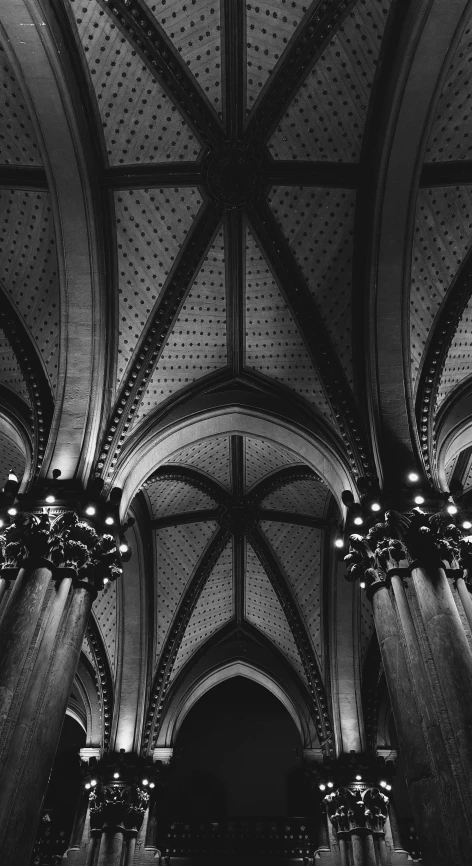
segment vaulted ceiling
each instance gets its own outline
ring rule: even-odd
[[[142,458],[139,449],[185,418],[234,402],[294,424],[328,448],[352,479],[377,475],[386,490],[394,490],[405,467],[417,466],[427,484],[445,488],[452,478],[472,487],[472,439],[470,426],[472,164],[471,17],[465,1],[442,15],[444,0],[413,10],[398,0],[112,0],[62,0],[48,10],[38,1],[4,18],[0,39],[0,394],[1,480],[11,467],[31,484],[57,466],[84,488],[94,476],[103,480],[105,494]],[[270,643],[310,695],[329,687],[330,671],[327,600],[329,518],[338,516],[324,469],[293,448],[237,430],[220,435],[216,429],[143,470],[139,501],[149,520],[155,582],[155,635],[149,672],[157,708],[193,656],[234,628]],[[119,639],[124,613],[112,587],[98,600],[88,650],[112,679],[120,676]],[[366,656],[372,625],[368,608],[361,600],[355,609],[360,665]]]

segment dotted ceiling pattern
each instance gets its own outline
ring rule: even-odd
[[[103,591],[99,592],[93,606],[93,612],[105,647],[107,652],[108,658],[113,675],[116,673],[116,642],[117,620],[117,584],[113,581],[106,585]]]
[[[155,573],[157,577],[157,656],[159,656],[185,590],[206,547],[218,526],[214,522],[165,527],[155,532]]]
[[[350,190],[291,187],[273,188],[269,198],[271,206],[320,310],[324,322],[349,381],[352,385],[352,342],[351,305],[353,238],[356,193]]]
[[[472,28],[470,18],[453,56],[444,83],[443,89],[436,107],[425,155],[426,162],[470,159],[472,151],[472,78],[470,66],[470,59],[472,47]]]
[[[447,187],[431,189],[420,189],[417,202],[412,258],[410,301],[410,347],[413,385],[417,383],[422,356],[436,315],[447,291],[469,246],[472,227],[472,187]]]
[[[245,484],[246,490],[251,488],[268,475],[287,466],[299,465],[304,462],[283,447],[267,441],[250,437],[245,437],[244,444]]]
[[[176,452],[165,462],[193,467],[210,476],[229,490],[231,483],[230,452],[230,436],[220,436],[199,441]]]
[[[298,329],[273,277],[265,259],[252,234],[247,231],[246,244],[246,323],[245,362],[248,367],[273,378],[290,388],[317,407],[320,412],[334,422],[334,418],[320,381]]]
[[[246,80],[247,102],[247,112],[250,112],[260,93],[277,64],[310,5],[310,2],[300,2],[300,0],[257,0],[246,4],[246,17],[247,37],[246,52],[247,74]]]
[[[3,430],[0,433],[0,488],[3,488],[8,479],[9,472],[14,471],[20,481],[23,476],[26,462],[24,453],[15,442],[10,439]]]
[[[284,612],[266,573],[259,561],[251,545],[247,543],[246,550],[245,587],[245,618],[261,631],[274,643],[290,662],[301,677],[306,682],[303,666],[295,641]]]
[[[178,110],[108,15],[95,0],[71,0],[79,35],[84,51],[99,110],[109,162],[113,165],[144,163],[169,160],[196,160],[200,151],[200,145]]]
[[[359,0],[342,24],[301,87],[269,142],[269,148],[275,159],[324,160],[354,162],[359,160],[368,107],[382,40],[391,0]]]
[[[163,287],[182,244],[203,201],[195,188],[176,189],[147,189],[115,192],[115,210],[116,214],[119,280],[119,317],[117,381],[119,385],[151,311],[160,298]]]
[[[146,490],[153,519],[176,514],[216,508],[216,502],[206,494],[186,483],[162,479],[158,479],[147,486]]]
[[[193,74],[196,80],[216,111],[221,114],[222,105],[221,84],[222,77],[221,64],[221,47],[220,0],[188,0],[184,3],[180,0],[145,0],[146,4]]]
[[[40,166],[42,162],[30,116],[22,93],[12,68],[2,47],[0,45],[0,163],[18,165],[31,165]]]
[[[59,289],[53,219],[49,193],[20,190],[1,190],[0,195],[0,217],[1,231],[0,254],[0,282],[6,290],[37,346],[53,390],[57,385],[59,326]]]
[[[224,239],[221,230],[209,252],[184,303],[147,387],[135,419],[136,425],[162,402],[186,386],[204,376],[227,365],[225,272]]]
[[[199,598],[189,622],[172,670],[171,679],[173,679],[190,658],[209,637],[234,617],[233,563],[232,540],[224,549],[214,569],[208,579]]]
[[[436,410],[446,398],[451,390],[471,374],[472,326],[472,299],[471,297],[464,311],[448,352],[440,380],[436,400]]]
[[[317,529],[277,522],[263,521],[261,526],[279,561],[301,611],[320,664],[323,659],[323,651],[321,617],[321,549],[323,533]]]
[[[314,479],[303,479],[281,487],[269,494],[261,503],[264,508],[286,511],[303,514],[312,517],[323,519],[327,502],[330,495],[329,491],[325,484]]]
[[[31,403],[25,380],[22,373],[16,356],[3,330],[0,328],[0,383],[9,388],[16,394],[26,401],[30,407]]]

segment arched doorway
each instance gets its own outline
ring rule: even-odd
[[[300,779],[302,745],[299,732],[291,716],[281,702],[262,686],[244,677],[237,676],[212,688],[192,707],[179,730],[174,747],[175,765],[170,806],[175,816],[185,818],[220,819],[224,817],[255,816],[282,816],[299,813],[303,802],[303,785]]]

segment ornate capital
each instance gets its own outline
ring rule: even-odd
[[[341,787],[332,793],[328,794],[324,799],[329,817],[335,830],[339,833],[362,829],[375,833],[383,832],[388,813],[388,799],[376,786],[362,791],[358,788]]]
[[[472,536],[466,536],[449,515],[443,512],[429,513],[416,509],[411,513],[386,512],[384,523],[373,524],[365,535],[357,534],[351,535],[349,541],[349,552],[345,558],[347,569],[346,580],[353,581],[359,579],[372,589],[384,582],[392,570],[411,569],[413,564],[433,568],[441,567],[448,569],[472,568]]]
[[[64,511],[58,514],[43,512],[38,514],[21,512],[16,515],[12,523],[6,527],[0,537],[0,562],[3,568],[18,568],[23,561],[30,559],[34,561],[47,560],[56,568],[72,568],[77,574],[78,580],[100,587],[105,579],[114,580],[121,574],[122,570],[115,539],[111,534],[99,534],[89,523],[80,519],[74,511]]]
[[[100,782],[93,787],[90,794],[90,824],[92,830],[102,830],[107,827],[119,827],[129,831],[136,831],[140,828],[150,796],[148,790],[136,783],[131,785],[120,782],[116,782],[105,784]]]

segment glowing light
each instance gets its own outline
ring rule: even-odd
[[[335,541],[335,547],[340,548],[341,548],[344,546],[344,542],[342,538],[337,538]]]
[[[149,782],[148,779],[143,779],[142,782],[143,785],[146,786],[150,783]]]
[[[328,788],[333,788],[333,782],[331,781],[330,780],[327,784]]]
[[[414,472],[410,472],[407,477],[408,477],[408,481],[414,483],[418,481],[419,481],[419,477],[418,473]]]
[[[472,524],[470,521],[466,520],[462,523],[462,528],[467,529],[467,530],[472,528]]]
[[[96,508],[92,505],[90,505],[86,507],[85,512],[87,515],[92,516],[96,513]]]
[[[323,791],[326,790],[326,785],[322,783],[319,784],[319,789]]]
[[[90,782],[90,783],[92,787],[97,785],[97,781],[96,779],[92,779]]]
[[[119,550],[121,553],[125,553],[128,552],[129,548],[127,543],[126,542],[122,542],[119,546]]]
[[[14,516],[18,513],[16,508],[14,507],[12,507],[8,509],[8,513],[10,516]]]
[[[3,527],[4,523],[4,522],[1,518],[0,520],[0,527]]]
[[[392,786],[389,784],[386,785],[386,790],[389,791],[393,790],[392,789]]]
[[[452,504],[447,506],[447,512],[451,515],[452,515],[456,514],[458,510],[456,506]]]
[[[105,585],[109,583],[109,580],[106,576],[103,580],[103,584]]]
[[[385,788],[387,787],[387,783],[383,780],[381,780],[380,783],[380,787]]]
[[[415,495],[414,501],[416,505],[420,505],[424,503],[424,497],[421,495],[417,495],[416,497]]]
[[[363,524],[363,518],[360,516],[356,516],[354,519],[354,524],[359,526]]]
[[[362,776],[360,775],[356,775],[356,781],[360,781],[362,780]]]
[[[373,502],[370,507],[372,511],[377,512],[381,510],[381,506],[380,503],[377,502]]]
[[[51,504],[55,502],[55,497],[53,494],[49,494],[46,498],[46,502],[49,504]]]
[[[155,786],[155,783],[154,782],[150,782],[149,786],[152,790]]]
[[[85,785],[85,787],[88,791],[91,787],[90,782],[89,784],[88,781]]]
[[[116,772],[113,775],[114,780],[119,778],[119,774],[120,773]]]
[[[108,525],[113,525],[114,521],[114,518],[110,515],[105,518],[105,523]]]
[[[359,583],[361,589],[365,589],[366,585],[364,581],[361,581],[360,584]]]
[[[16,474],[12,471],[10,471],[8,477],[8,481],[18,482],[18,478]]]

